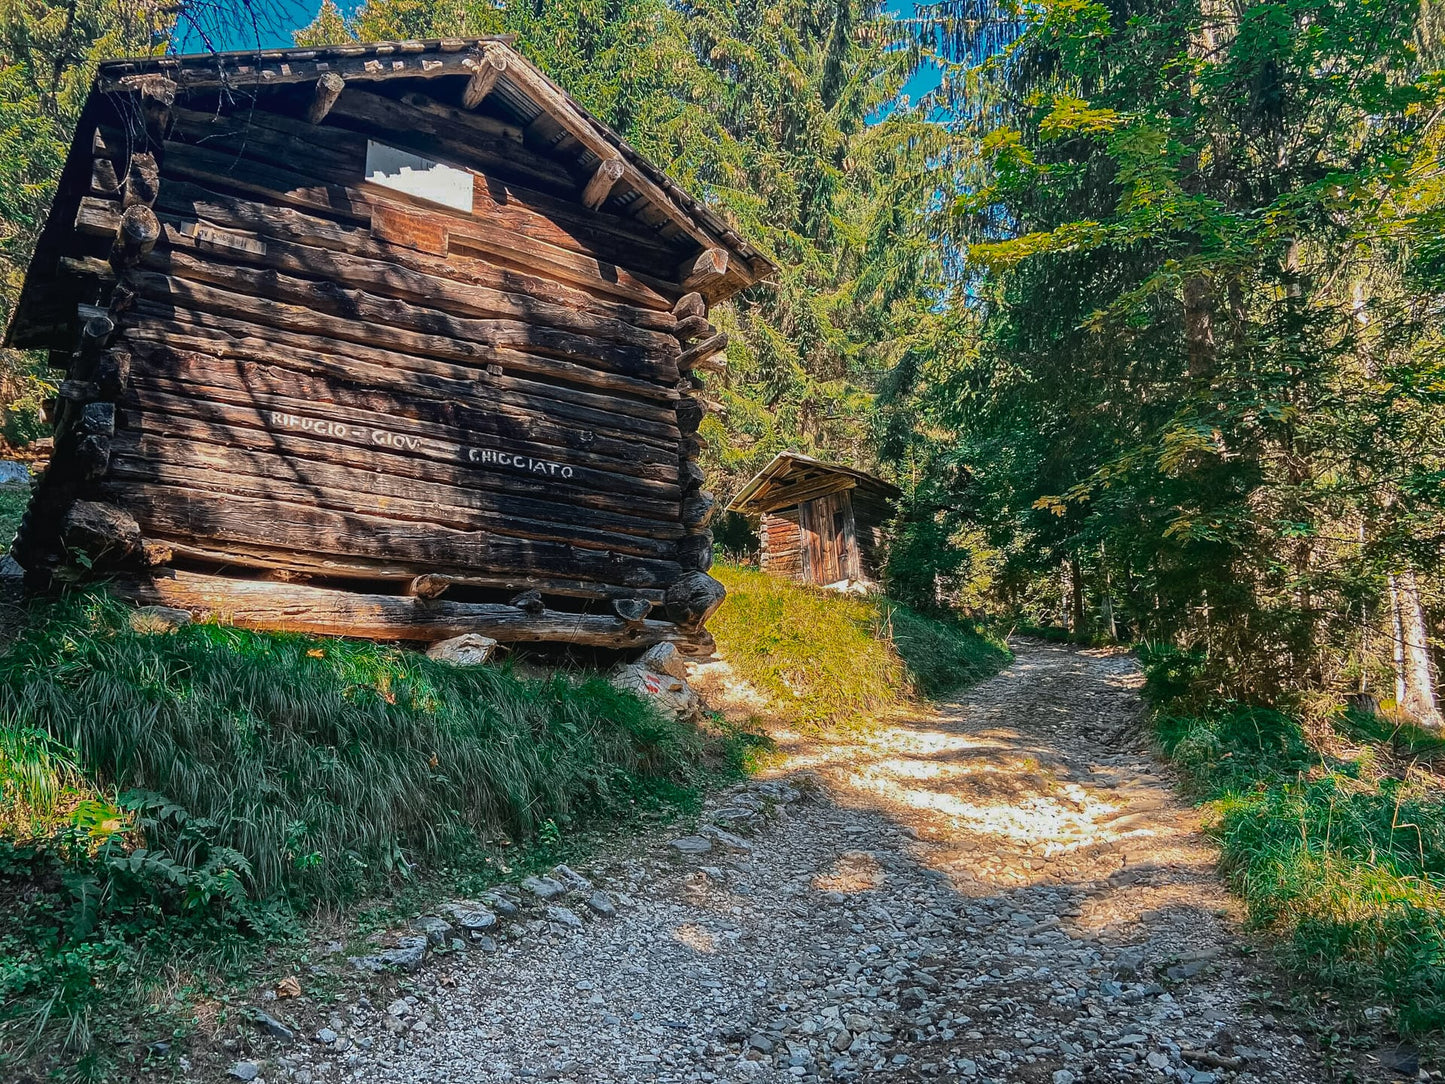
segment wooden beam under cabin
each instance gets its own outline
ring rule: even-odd
[[[468,633],[481,633],[503,642],[548,641],[609,648],[643,647],[677,637],[679,629],[670,622],[654,620],[630,622],[612,614],[580,614],[545,610],[535,614],[511,605],[428,600],[417,596],[366,594],[280,582],[248,580],[178,571],[171,575],[118,581],[113,585],[118,594],[143,604],[161,604],[186,609],[201,616],[251,629],[411,641],[434,641]]]

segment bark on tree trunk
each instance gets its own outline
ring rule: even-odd
[[[1420,725],[1432,729],[1445,728],[1445,719],[1436,703],[1427,627],[1416,575],[1413,570],[1405,570],[1388,576],[1395,624],[1395,651],[1397,701],[1401,711]]]
[[[1083,580],[1079,563],[1077,557],[1070,560],[1070,573],[1072,616],[1072,622],[1076,635],[1082,635],[1085,627]]]

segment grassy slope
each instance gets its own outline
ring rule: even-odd
[[[746,568],[722,565],[712,572],[729,590],[728,602],[708,623],[722,654],[740,675],[773,698],[789,721],[806,725],[844,725],[911,702],[918,696],[939,697],[996,672],[1010,658],[1006,648],[963,623],[925,616],[881,596],[854,596],[808,588]]]
[[[114,1034],[171,960],[226,951],[254,955],[263,939],[296,930],[296,916],[316,906],[396,891],[421,873],[447,881],[436,889],[474,892],[501,879],[498,838],[555,840],[598,818],[691,803],[716,759],[701,735],[601,680],[525,680],[500,667],[456,669],[412,653],[364,643],[266,635],[201,625],[154,637],[132,632],[124,608],[100,596],[81,596],[42,612],[0,660],[0,1000],[10,1027],[0,1034],[0,1066],[8,1038],[35,1037],[33,1017],[47,1015],[73,1033],[73,1056],[98,1057],[111,1047],[89,1041],[98,1022]],[[54,1028],[40,1042],[59,1056]]]
[[[1435,765],[1445,765],[1445,741],[1409,728],[1350,714],[1306,728],[1295,714],[1235,704],[1185,710],[1189,659],[1177,653],[1144,653],[1150,677],[1146,691],[1158,707],[1156,723],[1163,750],[1186,771],[1191,788],[1209,806],[1211,831],[1221,844],[1224,871],[1247,903],[1252,919],[1283,934],[1286,962],[1298,972],[1343,995],[1353,1007],[1384,1006],[1400,1033],[1420,1037],[1445,1029],[1445,802]]]

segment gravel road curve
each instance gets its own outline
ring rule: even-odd
[[[549,901],[519,892],[520,913],[474,935],[465,951],[431,957],[414,976],[416,996],[343,1004],[320,1037],[306,1036],[257,1066],[270,1080],[472,1084],[524,1080],[619,1082],[854,1080],[1001,1082],[1311,1082],[1332,1079],[1271,992],[1272,976],[1242,940],[1235,906],[1213,872],[1215,855],[1138,737],[1138,667],[1128,655],[1024,642],[1010,668],[932,714],[826,742],[793,739],[777,772],[714,797],[695,836],[644,838],[592,868],[557,871],[562,894]]]

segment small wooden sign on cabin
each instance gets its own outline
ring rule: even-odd
[[[46,350],[64,378],[53,406],[55,449],[11,552],[35,586],[88,569],[138,601],[176,605],[258,628],[424,641],[475,631],[499,638],[638,647],[665,639],[700,645],[723,590],[710,576],[712,497],[698,468],[701,370],[717,369],[726,338],[707,322],[708,308],[775,271],[762,255],[583,109],[501,39],[385,43],[101,63],[4,344]]]
[[[729,506],[730,511],[760,518],[760,566],[763,571],[798,580],[827,586],[870,585],[880,580],[885,552],[885,530],[892,517],[899,491],[887,482],[856,469],[823,462],[801,453],[785,452],[779,454],[742,489]]]

